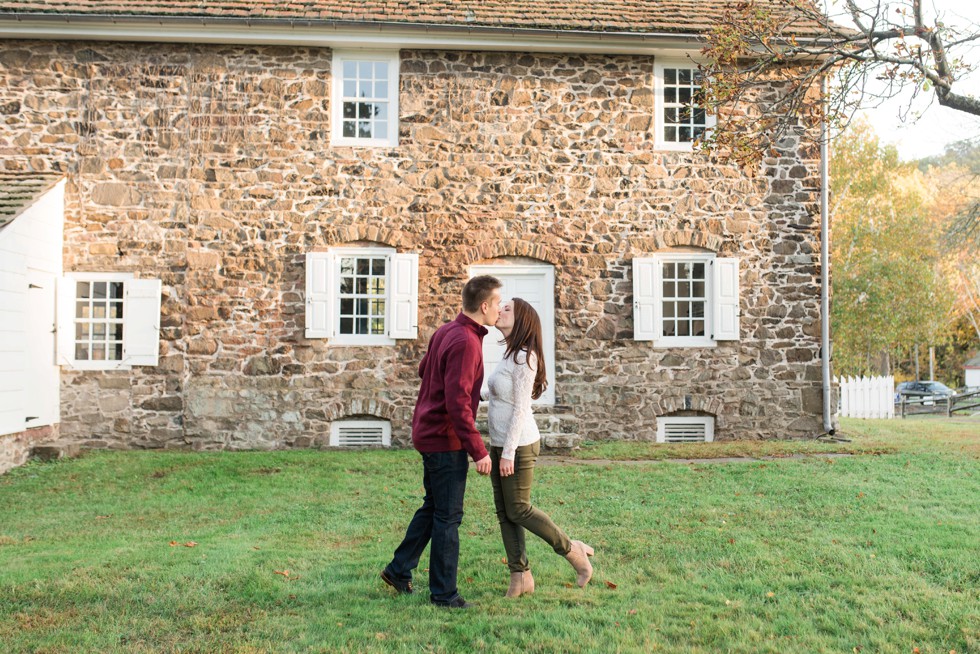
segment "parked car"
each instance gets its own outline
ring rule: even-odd
[[[903,396],[909,400],[922,400],[924,404],[932,404],[937,400],[943,400],[955,396],[956,392],[940,382],[934,381],[909,381],[899,383],[896,387],[895,401],[900,402]]]

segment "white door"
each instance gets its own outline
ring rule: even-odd
[[[543,395],[532,403],[538,405],[553,405],[555,401],[555,329],[554,306],[554,267],[546,264],[536,265],[517,265],[500,264],[496,265],[475,265],[470,268],[471,276],[492,275],[502,282],[501,296],[503,300],[518,297],[532,305],[538,313],[542,323],[543,349],[546,365],[548,387]],[[494,368],[502,359],[505,347],[499,343],[503,337],[499,331],[490,326],[489,333],[484,339],[483,349],[485,370],[484,381],[484,392],[486,389],[487,379]]]
[[[28,298],[26,324],[27,333],[26,416],[26,428],[49,425],[60,421],[60,369],[56,363],[55,311],[56,301],[56,279],[54,275],[35,270],[28,270]]]

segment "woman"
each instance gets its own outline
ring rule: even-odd
[[[525,529],[543,539],[570,562],[577,574],[577,586],[584,587],[592,577],[592,566],[588,558],[594,554],[593,548],[580,541],[570,541],[566,534],[544,513],[532,506],[530,496],[534,466],[540,450],[540,434],[532,414],[531,400],[539,398],[547,386],[542,345],[542,332],[540,320],[534,308],[523,299],[515,298],[501,306],[500,315],[495,327],[502,332],[506,346],[504,357],[488,379],[490,450],[492,465],[491,474],[496,512],[499,521],[510,573],[510,584],[505,596],[514,598],[534,591],[534,581],[529,568],[525,545]]]

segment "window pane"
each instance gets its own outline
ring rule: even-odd
[[[692,140],[691,135],[691,127],[680,127],[678,133],[678,142],[688,142]]]
[[[92,305],[92,317],[95,319],[105,319],[106,315],[106,309],[105,304],[101,303],[97,303]]]
[[[82,301],[76,303],[76,318],[90,318],[90,304],[86,301]]]
[[[676,287],[675,283],[670,281],[665,281],[663,284],[663,298],[671,298],[675,297]]]
[[[374,105],[370,103],[361,102],[357,104],[357,118],[362,119],[368,119],[373,117],[374,113]]]
[[[356,81],[349,79],[345,79],[343,83],[343,96],[347,98],[355,97],[356,93]]]
[[[373,77],[372,62],[358,62],[358,73],[357,75],[359,79],[370,79]]]
[[[692,81],[692,73],[691,69],[680,69],[677,71],[678,75],[678,79],[679,83],[684,84],[690,84]]]
[[[369,333],[368,328],[368,320],[365,316],[365,318],[355,318],[355,333],[365,335]]]
[[[374,134],[379,138],[385,138],[387,134],[388,128],[388,123],[385,121],[376,121],[374,125]]]
[[[691,287],[690,282],[680,282],[678,285],[678,297],[682,297],[685,298],[690,297]]]
[[[389,76],[388,71],[389,66],[387,62],[375,62],[374,67],[374,79],[379,80],[387,80]]]
[[[115,341],[122,341],[123,337],[123,324],[120,323],[112,325],[110,334],[110,338]]]
[[[678,122],[678,108],[666,108],[665,111],[665,122],[670,123],[674,123]]]
[[[76,340],[87,340],[89,337],[89,323],[76,323],[76,334],[75,336]]]
[[[705,324],[703,320],[695,320],[692,324],[692,335],[697,336],[705,336],[705,330],[704,326]]]
[[[109,285],[110,293],[109,297],[113,299],[123,299],[123,282],[111,282]]]
[[[688,88],[678,88],[679,97],[679,101],[681,104],[688,105],[691,103],[692,95],[692,91]]]
[[[345,299],[341,299],[340,304],[340,313],[343,315],[353,315],[354,311],[354,300],[347,298]]]
[[[356,315],[360,316],[364,316],[368,314],[369,300],[365,298],[363,299],[356,299]]]
[[[349,317],[342,317],[340,320],[340,334],[353,334],[353,319]]]
[[[706,122],[706,111],[702,108],[697,108],[694,112],[693,122],[697,125],[704,125]]]
[[[372,316],[384,316],[385,312],[385,300],[372,300],[370,304]]]
[[[705,282],[695,282],[693,285],[693,297],[700,298],[705,298]]]
[[[695,140],[699,139],[703,137],[706,131],[705,127],[695,127],[692,131],[692,135]]]
[[[109,317],[113,319],[123,319],[123,304],[120,302],[110,302],[110,310]]]
[[[349,257],[341,258],[340,269],[342,275],[346,275],[351,276],[354,274],[354,269],[356,261],[354,258]]]
[[[677,95],[676,88],[672,87],[664,88],[664,101],[667,103],[676,103],[677,99]]]
[[[664,137],[666,141],[673,142],[677,141],[677,127],[665,127],[665,133]]]
[[[695,263],[693,266],[693,274],[694,278],[699,279],[705,279],[705,263]]]
[[[663,336],[674,336],[676,331],[676,325],[675,321],[669,320],[665,320],[663,324]]]
[[[686,302],[678,302],[676,305],[678,318],[686,318],[690,316],[690,304]]]
[[[663,265],[662,272],[664,279],[671,279],[675,277],[676,273],[676,265],[673,263],[664,263]]]
[[[383,318],[373,318],[371,321],[371,333],[375,335],[384,335],[385,331],[384,326],[384,322]]]
[[[90,356],[91,360],[105,360],[106,356],[105,348],[104,344],[93,344],[91,349]]]
[[[705,314],[704,313],[704,302],[691,302],[691,308],[692,316],[698,318],[703,318]]]
[[[93,298],[100,299],[105,299],[107,291],[107,286],[106,282],[94,282],[92,285]]]
[[[343,102],[343,119],[351,119],[356,118],[357,103],[349,102]]]
[[[360,277],[356,279],[356,288],[355,292],[358,294],[367,294],[368,290],[368,278],[364,277]]]
[[[76,298],[90,298],[90,286],[88,282],[76,282]]]
[[[385,103],[376,103],[373,105],[375,118],[381,121],[387,121],[388,117],[388,105]]]
[[[677,70],[672,68],[665,68],[664,71],[665,83],[670,84],[676,84],[677,80]]]
[[[89,360],[88,352],[88,348],[87,344],[76,344],[75,351],[75,360]]]
[[[109,352],[109,358],[112,360],[122,360],[122,351],[123,347],[122,343],[118,343],[114,345],[110,345]]]
[[[358,138],[372,138],[372,133],[371,126],[370,122],[366,121],[358,121]]]
[[[353,293],[354,281],[352,277],[342,277],[340,285],[340,292],[344,294],[348,294]]]
[[[371,278],[371,284],[370,293],[374,295],[383,295],[385,291],[385,278],[381,277]]]
[[[378,99],[388,99],[388,85],[387,81],[382,81],[374,83],[374,97]]]
[[[679,321],[677,325],[677,336],[690,336],[690,327],[688,321]]]
[[[370,275],[370,270],[371,260],[364,258],[359,258],[357,261],[357,268],[356,270],[358,275]]]
[[[348,138],[352,138],[356,137],[356,122],[352,121],[348,121],[344,120],[343,123],[343,136]]]
[[[104,340],[106,335],[106,323],[97,323],[92,325],[92,336],[94,340]]]
[[[357,75],[357,62],[351,61],[343,61],[343,77],[346,79],[355,78]]]
[[[673,318],[675,315],[675,306],[673,302],[663,302],[663,312],[665,318]]]

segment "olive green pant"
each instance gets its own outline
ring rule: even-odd
[[[497,516],[506,553],[508,566],[511,572],[522,572],[529,569],[525,543],[525,529],[531,532],[550,544],[556,553],[563,556],[571,551],[571,543],[566,534],[545,513],[532,506],[530,498],[534,467],[540,451],[540,441],[517,448],[514,463],[514,474],[502,478],[500,474],[500,463],[503,447],[490,447],[490,454],[492,461],[491,479]]]

